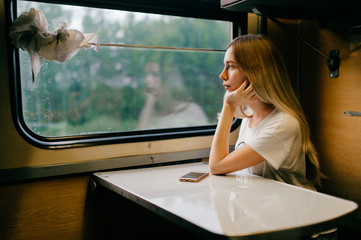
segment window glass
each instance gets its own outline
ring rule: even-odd
[[[33,83],[30,58],[27,52],[19,51],[23,119],[30,130],[41,136],[54,137],[139,130],[207,125],[215,124],[221,107],[224,90],[218,76],[222,69],[224,52],[128,47],[100,46],[99,51],[81,50],[69,61],[62,63],[44,60],[41,70]],[[225,49],[230,39],[229,22],[112,10],[40,3],[19,0],[17,6],[18,15],[32,7],[41,10],[47,18],[49,32],[55,30],[61,21],[67,21],[67,29],[76,29],[84,33],[97,33],[101,43],[114,43],[135,45],[211,49]]]

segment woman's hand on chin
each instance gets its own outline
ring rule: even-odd
[[[227,91],[225,94],[224,103],[229,105],[234,108],[238,106],[247,105],[249,105],[257,101],[258,101],[258,99],[254,90],[251,84],[247,80],[243,82],[239,88],[231,92]]]

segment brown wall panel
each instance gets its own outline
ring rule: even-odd
[[[0,239],[38,239],[51,240],[62,239],[83,239],[83,227],[86,202],[86,195],[89,176],[80,177],[64,178],[41,180],[23,183],[17,183],[0,186]]]

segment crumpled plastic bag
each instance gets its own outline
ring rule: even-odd
[[[29,53],[31,59],[33,82],[41,68],[43,59],[51,61],[55,60],[59,62],[65,62],[69,60],[81,49],[93,48],[97,52],[99,48],[99,42],[98,35],[95,33],[84,34],[77,30],[73,29],[67,30],[66,28],[67,24],[64,22],[60,22],[58,27],[55,31],[51,32],[48,31],[48,23],[46,18],[42,11],[32,8],[30,10],[21,14],[12,24],[9,35],[12,41],[12,43],[16,48],[20,48]]]

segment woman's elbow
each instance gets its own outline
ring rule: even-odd
[[[220,167],[216,165],[218,164],[211,163],[209,165],[209,170],[210,174],[216,175],[217,174],[223,174],[223,173],[220,168]]]
[[[227,170],[228,167],[227,166],[228,164],[224,161],[226,156],[222,157],[222,156],[213,155],[211,154],[209,158],[209,172],[214,175],[219,174],[224,174],[228,173]]]
[[[213,175],[216,174],[217,174],[214,168],[210,165],[209,168],[209,173]]]

